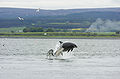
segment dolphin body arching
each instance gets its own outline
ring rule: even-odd
[[[59,40],[60,46],[59,47],[55,52],[55,54],[53,49],[51,49],[49,50],[47,54],[47,56],[56,56],[63,55],[63,51],[64,52],[68,51],[67,52],[73,51],[74,48],[77,48],[77,45],[73,43],[69,42],[62,43],[64,42],[60,41]]]
[[[54,56],[59,56],[60,54],[63,55],[63,51],[64,52],[68,51],[66,52],[73,51],[74,48],[77,48],[77,45],[73,43],[69,42],[62,43],[64,42],[60,41],[58,42],[60,42],[60,46],[57,50],[56,52],[55,50]]]

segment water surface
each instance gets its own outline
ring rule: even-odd
[[[20,39],[12,38],[0,38],[0,79],[120,79],[120,41],[119,39],[24,39],[18,38]],[[47,59],[46,54],[50,48],[55,49],[56,45],[56,43],[57,45],[59,40],[63,41],[68,41],[76,43],[78,47],[77,49],[74,49],[74,51],[69,53],[64,53],[64,56],[59,56],[61,57],[54,58],[51,60]]]

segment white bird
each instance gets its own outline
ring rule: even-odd
[[[24,20],[24,18],[20,17],[17,18],[20,20]]]
[[[36,12],[40,12],[40,8],[39,7],[36,11]]]

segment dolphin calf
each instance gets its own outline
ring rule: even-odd
[[[53,52],[55,51],[52,49],[50,49],[47,54],[47,58],[49,58],[50,60],[51,56],[54,56]]]

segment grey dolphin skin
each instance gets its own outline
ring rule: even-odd
[[[51,56],[55,56],[54,55],[53,51],[54,53],[53,49],[50,49],[47,54],[47,58],[50,59],[51,59]]]
[[[77,45],[73,43],[69,42],[62,43],[64,42],[60,41],[59,40],[60,46],[59,47],[55,52],[55,54],[53,49],[51,49],[49,50],[47,54],[48,57],[53,56],[57,56],[62,55],[63,57],[63,52],[64,52],[68,51],[66,52],[73,51],[74,48],[77,48]]]
[[[64,48],[63,52],[64,51],[68,51],[68,53],[71,49],[72,52],[73,48],[77,48],[77,47],[74,43],[68,42],[67,42],[62,44],[62,48]]]
[[[64,42],[60,41],[58,42],[60,42],[60,46],[58,50],[54,53],[54,56],[59,56],[60,54],[63,55],[62,51],[63,52],[65,52],[68,51],[66,52],[73,51],[74,48],[77,48],[77,45],[73,43],[69,42],[62,43]]]

